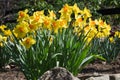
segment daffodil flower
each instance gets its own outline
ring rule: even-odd
[[[71,20],[72,8],[72,7],[67,4],[65,4],[63,8],[59,11],[60,14],[61,12],[60,19],[64,19],[68,21],[69,23]]]
[[[6,42],[7,38],[7,37],[0,35],[0,47],[3,47],[3,42]]]
[[[28,32],[29,32],[28,28],[29,26],[27,22],[21,22],[17,25],[16,26],[13,31],[17,38],[21,38],[25,37]]]
[[[19,11],[18,13],[18,17],[17,21],[20,21],[18,22],[24,21],[29,19],[29,15],[26,13],[28,13],[28,9],[24,10],[26,11]]]
[[[0,31],[4,32],[5,28],[7,28],[7,26],[3,25],[0,26]]]
[[[75,19],[78,17],[79,13],[82,13],[82,9],[81,11],[80,9],[77,5],[76,2],[72,7],[72,9],[75,15]]]
[[[33,45],[36,43],[35,39],[34,39],[30,36],[25,38],[22,40],[22,41],[23,46],[27,47],[25,48],[28,49]]]

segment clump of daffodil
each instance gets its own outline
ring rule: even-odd
[[[97,27],[96,28],[98,32],[96,36],[99,38],[101,38],[108,37],[110,34],[111,26],[104,21],[100,18],[99,20],[95,20]]]
[[[29,25],[29,28],[30,32],[33,32],[40,28],[42,25],[44,17],[45,17],[43,9],[42,11],[38,11],[34,12],[32,16],[31,15],[28,21]]]
[[[58,18],[57,19],[56,15],[53,10],[48,10],[48,14],[46,15],[44,14],[44,10],[39,11],[35,11],[31,17],[28,13],[28,11],[27,9],[23,11],[19,11],[18,16],[18,20],[17,18],[18,23],[14,29],[13,32],[17,38],[21,38],[21,39],[25,37],[30,33],[39,30],[39,28],[46,29],[57,34],[60,29],[62,31],[63,28],[70,28],[68,27],[72,24],[74,25],[72,25],[74,29],[73,31],[78,35],[82,34],[87,35],[86,38],[86,40],[87,38],[89,43],[96,35],[97,38],[101,38],[102,36],[102,38],[108,36],[110,33],[110,29],[111,31],[110,25],[109,25],[100,18],[99,20],[95,19],[96,20],[92,20],[91,16],[92,16],[89,9],[86,8],[86,7],[82,10],[78,7],[76,3],[72,6],[70,6],[67,4],[64,5],[59,12],[60,13],[60,17]],[[3,34],[7,35],[11,32],[8,30],[3,32],[5,33]],[[4,30],[5,26],[1,27],[0,28],[2,30]],[[73,14],[75,15],[74,19],[73,16],[71,18],[72,13]]]
[[[0,28],[1,34],[2,34],[7,37],[11,35],[11,30],[6,28],[8,27],[4,25],[1,25]]]
[[[74,4],[74,6],[73,6],[73,12],[75,16],[75,21],[73,22],[74,31],[78,36],[81,35],[81,34],[88,35],[86,36],[86,39],[88,39],[89,43],[93,37],[94,35],[94,33],[90,34],[92,32],[95,32],[91,30],[95,30],[93,29],[94,27],[90,26],[88,21],[87,21],[92,16],[89,9],[86,8],[84,8],[84,10],[80,10],[79,7],[77,6],[77,4]],[[96,31],[95,31],[96,32]],[[88,34],[89,33],[89,34]]]
[[[115,31],[114,35],[110,36],[109,39],[111,43],[115,42],[115,38],[118,38],[119,40],[120,36],[120,31],[116,30],[118,31]]]
[[[78,6],[76,5],[78,4],[74,4],[73,8],[73,12],[75,16],[75,21],[73,22],[74,32],[78,34],[79,36],[81,33],[81,32],[84,28],[86,29],[85,32],[86,34],[89,30],[88,27],[89,29],[88,25],[89,27],[88,22],[87,20],[92,16],[89,9],[85,8],[83,9],[85,10],[80,10]],[[85,28],[85,27],[86,27],[87,28]],[[86,30],[87,30],[87,31],[86,32]]]
[[[90,19],[89,22],[90,30],[91,28],[90,35],[94,34],[92,35],[95,35],[92,37],[99,38],[104,38],[109,37],[111,28],[109,24],[108,24],[104,21],[102,19],[96,20],[98,19],[94,20]]]
[[[67,66],[67,68],[71,70],[74,74],[77,75],[79,68],[80,70],[86,65],[83,65],[87,63],[90,61],[94,58],[100,58],[100,56],[95,54],[92,54],[88,55],[88,53],[91,53],[95,44],[96,47],[96,43],[93,41],[92,43],[92,40],[98,40],[102,39],[106,37],[109,38],[111,28],[109,24],[108,24],[100,18],[101,19],[94,19],[94,20],[90,17],[92,17],[90,10],[85,7],[82,11],[77,5],[77,3],[76,3],[72,6],[65,4],[58,13],[60,13],[60,14],[58,18],[56,13],[52,10],[48,10],[48,13],[45,14],[44,10],[39,11],[35,11],[33,14],[29,15],[27,9],[23,11],[19,11],[18,14],[18,20],[17,18],[18,23],[14,28],[13,30],[5,29],[8,28],[4,25],[0,26],[0,30],[2,33],[0,32],[0,47],[4,45],[3,42],[10,40],[10,41],[5,43],[7,44],[4,46],[8,48],[5,49],[9,49],[9,51],[13,56],[12,58],[19,64],[20,62],[21,69],[26,76],[25,76],[28,80],[30,79],[35,80],[48,69],[55,66],[57,62],[60,62],[61,66]],[[12,32],[11,41],[9,37],[8,40],[6,36],[9,36],[10,33]],[[115,36],[117,36],[120,38],[120,33],[116,31]],[[114,38],[115,37],[111,37],[109,40],[112,42]],[[98,49],[100,45],[97,45],[96,49]],[[54,64],[52,65],[48,65],[52,63]],[[71,67],[75,69],[75,70],[70,69],[72,68]],[[32,62],[28,61],[31,60]],[[73,64],[75,64],[76,65],[71,65]],[[33,74],[30,73],[34,72],[33,73]],[[13,54],[16,53],[18,54]]]
[[[47,15],[45,19],[44,17],[44,24],[43,22],[44,26],[45,27],[52,32],[57,33],[58,33],[58,30],[64,28],[68,28],[67,22],[69,22],[65,19],[60,17],[61,18],[57,19],[55,13],[52,11],[48,10],[49,13],[48,16]],[[61,12],[61,14],[62,14],[62,13]]]
[[[23,46],[25,46],[26,49],[28,49],[37,42],[36,41],[36,40],[31,37],[33,36],[28,36],[30,37],[25,37],[21,42]]]
[[[12,34],[10,30],[11,29],[6,28],[8,27],[4,25],[1,25],[0,28],[0,46],[3,46],[3,42],[6,42],[8,37],[10,37]]]
[[[46,28],[52,32],[57,33],[59,29],[59,22],[57,18],[56,20],[56,17],[55,13],[51,10],[52,11],[48,10],[49,13],[48,16],[44,16],[46,17],[42,20],[44,20],[43,24],[45,28]]]
[[[44,10],[40,11],[38,11],[34,12],[32,16],[31,15],[31,20],[32,18],[34,22],[42,23],[43,21],[43,19],[45,15],[44,14]]]

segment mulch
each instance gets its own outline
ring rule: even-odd
[[[4,69],[0,69],[0,80],[26,80],[24,75],[20,70],[18,67],[8,67],[11,65],[7,65],[7,68],[3,70]]]

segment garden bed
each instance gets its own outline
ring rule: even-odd
[[[61,10],[59,10],[60,15],[58,18],[56,15],[58,10],[54,13],[53,9],[49,11],[48,10],[46,14],[46,9],[40,9],[38,8],[34,10],[34,7],[32,7],[32,13],[30,8],[23,11],[18,11],[23,9],[24,8],[19,8],[19,10],[10,10],[4,10],[4,15],[2,15],[3,19],[0,20],[1,24],[3,24],[11,21],[11,18],[7,17],[3,17],[6,16],[15,13],[14,20],[13,18],[12,22],[18,22],[12,25],[11,24],[1,25],[1,29],[0,36],[1,39],[0,44],[1,44],[0,49],[0,53],[5,53],[0,55],[1,66],[2,66],[8,63],[11,58],[21,67],[24,74],[20,71],[19,67],[13,64],[8,64],[10,65],[5,66],[5,69],[0,69],[0,80],[33,80],[37,80],[45,71],[50,69],[54,67],[58,62],[57,66],[63,66],[73,73],[74,74],[78,74],[77,77],[83,80],[86,80],[81,78],[86,77],[88,77],[87,78],[95,75],[108,74],[115,74],[120,73],[120,56],[116,57],[119,52],[120,48],[117,42],[119,42],[120,35],[120,31],[111,30],[110,24],[107,24],[106,19],[105,21],[101,18],[93,20],[92,15],[89,9],[88,10],[86,6],[83,10],[80,10],[76,3],[72,6],[69,6],[69,4],[65,4]],[[84,69],[80,72],[78,72],[79,67],[83,67]],[[91,63],[89,65],[89,61],[95,59],[98,58],[98,60],[95,60]],[[99,60],[100,59],[104,60],[105,57],[106,61],[109,61],[110,63],[103,61]],[[33,3],[37,6],[37,0]],[[112,60],[117,57],[116,61],[110,61],[111,60]],[[9,12],[6,11],[9,11],[11,14],[5,14]],[[4,4],[4,6],[10,3],[9,2],[6,4]],[[37,11],[37,9],[41,10],[42,11]],[[17,11],[12,13],[11,12],[11,11]],[[25,78],[24,73],[26,75],[26,79]],[[88,64],[87,66],[83,64]],[[9,21],[4,21],[4,20],[8,20]],[[16,18],[18,15],[18,19]]]
[[[86,66],[82,71],[77,77],[81,78],[85,77],[83,78],[87,77],[85,78],[92,76],[104,74],[116,74],[120,73],[120,55],[119,55],[116,61],[114,61],[108,64],[108,63],[100,61],[101,60],[96,60],[96,61]],[[21,73],[18,67],[14,67],[10,69],[6,69],[5,71],[1,70],[0,73],[0,80],[26,80],[25,77],[22,72]]]

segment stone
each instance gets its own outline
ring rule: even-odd
[[[120,74],[111,74],[110,76],[110,80],[120,80]]]
[[[109,77],[109,75],[105,75],[97,77],[91,77],[84,80],[110,80]]]
[[[72,73],[71,73],[67,70],[64,68],[60,67],[56,67],[52,69],[45,72],[38,80],[81,80],[78,78],[73,76]]]
[[[116,74],[115,76],[115,80],[120,80],[120,74]]]

